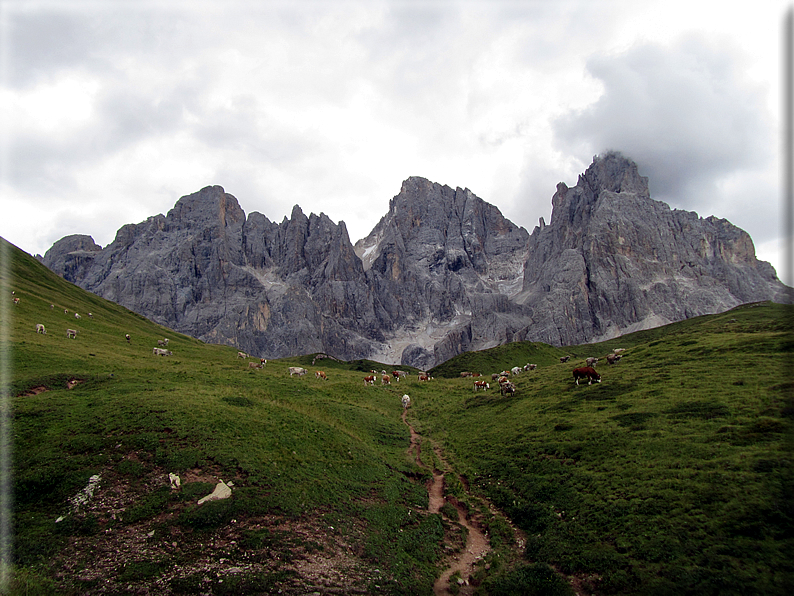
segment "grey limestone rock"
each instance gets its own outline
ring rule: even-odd
[[[783,300],[785,289],[769,264],[757,261],[750,236],[726,220],[675,210],[650,197],[648,180],[639,174],[637,165],[616,152],[598,156],[572,189],[560,182],[552,199],[552,219],[547,225],[542,217],[531,235],[502,216],[497,208],[464,189],[437,184],[420,177],[409,177],[389,205],[389,210],[367,237],[352,245],[344,222],[336,224],[323,214],[306,216],[298,206],[279,224],[254,211],[246,217],[235,198],[216,185],[179,199],[169,213],[121,227],[112,243],[102,249],[88,235],[67,236],[54,244],[42,261],[66,279],[171,328],[209,342],[234,345],[248,353],[267,358],[322,352],[343,359],[369,358],[427,369],[457,354],[519,340],[535,340],[557,345],[579,344],[708,313],[719,312],[748,301]]]
[[[560,183],[552,200],[553,210],[550,225],[535,228],[529,240],[529,255],[525,267],[522,294],[516,299],[534,312],[526,337],[558,345],[581,343],[610,338],[626,332],[655,326],[699,315],[724,311],[744,302],[782,299],[784,288],[768,263],[757,261],[750,236],[725,220],[710,217],[704,219],[691,212],[672,210],[665,204],[650,198],[647,179],[639,175],[635,164],[618,153],[610,152],[596,159],[572,189]]]

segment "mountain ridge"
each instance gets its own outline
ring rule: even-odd
[[[352,245],[344,221],[336,224],[323,214],[306,216],[298,205],[278,224],[258,212],[244,213],[234,196],[214,185],[180,198],[169,212],[121,227],[112,243],[102,249],[86,235],[70,235],[56,242],[41,261],[67,280],[188,335],[271,358],[323,351],[344,359],[366,358],[427,369],[463,351],[486,348],[516,340],[542,341],[555,345],[582,343],[697,315],[723,311],[744,302],[782,299],[784,289],[770,264],[756,260],[750,235],[725,220],[677,210],[651,198],[647,178],[640,175],[636,164],[617,152],[597,156],[572,188],[561,182],[552,198],[552,219],[547,226],[542,218],[531,234],[504,217],[498,208],[465,189],[449,187],[417,176],[407,178],[370,234]]]

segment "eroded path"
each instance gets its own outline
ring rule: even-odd
[[[472,595],[474,588],[469,581],[475,569],[476,563],[490,551],[489,541],[480,528],[470,520],[467,510],[462,505],[450,500],[458,512],[458,522],[467,529],[467,538],[465,547],[462,552],[456,553],[449,562],[449,567],[436,580],[434,584],[434,596],[445,596],[453,594],[448,588],[450,577],[458,571],[463,582],[457,593],[462,596]],[[430,513],[441,513],[441,508],[445,502],[443,493],[444,485],[444,472],[437,469],[432,469],[432,480],[428,483],[429,502],[428,509]],[[410,431],[410,443],[408,454],[413,455],[418,466],[430,470],[428,466],[421,461],[421,437],[406,420],[407,410],[403,410],[402,421],[407,425]],[[434,454],[445,468],[449,468],[443,458],[439,447],[434,447]]]

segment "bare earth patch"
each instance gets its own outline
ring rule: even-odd
[[[160,467],[140,477],[119,474],[111,468],[102,472],[102,480],[92,499],[78,512],[65,516],[63,523],[90,525],[90,530],[73,532],[57,560],[52,562],[56,579],[64,586],[83,594],[127,594],[148,595],[236,593],[309,594],[369,594],[374,586],[388,580],[382,572],[363,560],[357,551],[362,528],[345,533],[330,527],[319,511],[309,512],[297,519],[274,515],[240,516],[214,530],[195,531],[176,522],[180,514],[195,504],[195,500],[169,501],[164,511],[135,523],[125,523],[124,518],[138,501],[159,490],[171,490],[167,471]],[[182,486],[192,482],[216,483],[218,470],[196,470],[181,474]],[[130,453],[124,458],[135,462],[136,454]]]

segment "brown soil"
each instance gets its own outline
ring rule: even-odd
[[[450,502],[458,511],[458,521],[467,531],[467,538],[465,546],[462,552],[456,553],[451,556],[448,562],[449,567],[438,577],[434,584],[434,596],[446,596],[454,594],[449,590],[449,583],[451,576],[457,572],[463,583],[459,585],[458,594],[462,596],[473,594],[475,587],[470,580],[474,573],[477,564],[490,550],[490,543],[482,530],[469,517],[468,511],[452,497],[447,501],[444,496],[444,472],[437,469],[432,469],[433,478],[428,484],[429,503],[428,508],[429,513],[439,513],[445,502]],[[403,422],[410,428],[411,443],[407,453],[414,453],[416,464],[423,468],[429,469],[421,460],[421,437],[406,420],[407,409],[402,416]],[[434,452],[438,460],[447,468],[449,467],[444,460],[440,449],[435,447]]]
[[[344,528],[332,527],[321,510],[310,511],[297,518],[266,514],[239,517],[213,531],[196,531],[178,522],[179,516],[195,501],[171,503],[166,510],[138,522],[124,523],[124,517],[146,497],[169,486],[168,470],[154,465],[142,476],[122,475],[109,466],[102,471],[98,490],[88,503],[75,512],[64,511],[63,523],[93,523],[91,531],[71,530],[66,544],[52,564],[56,580],[67,591],[84,594],[129,594],[157,596],[179,593],[210,594],[224,591],[223,585],[253,577],[266,578],[267,588],[241,593],[306,594],[369,594],[383,582],[390,581],[386,573],[363,559],[361,551],[363,528],[354,524]],[[241,487],[246,479],[221,476],[221,468],[211,467],[181,473],[182,487],[193,482],[215,483],[222,479]],[[133,462],[147,462],[150,458],[144,452],[126,452],[123,459]],[[154,573],[147,571],[146,562],[162,562],[163,568]]]
[[[49,388],[45,386],[36,386],[18,395],[24,397],[37,395],[44,392],[49,390]]]

